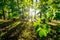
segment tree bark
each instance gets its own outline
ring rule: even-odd
[[[5,16],[4,9],[2,9],[3,11],[3,18],[5,21]]]

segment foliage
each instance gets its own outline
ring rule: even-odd
[[[40,19],[36,22],[34,22],[34,25],[33,25],[40,37],[47,36],[48,33],[50,33],[50,26],[47,24],[43,24],[43,23],[42,19]]]
[[[56,17],[53,19],[57,20],[60,20],[60,12],[56,12]]]
[[[7,20],[10,20],[10,19],[15,21],[16,19],[20,19],[21,20],[20,18],[21,18],[25,20],[26,19],[30,20],[31,19],[31,21],[33,21],[33,25],[36,30],[36,31],[40,37],[46,37],[48,33],[50,33],[50,31],[52,31],[55,30],[57,33],[60,33],[60,24],[57,25],[58,26],[58,28],[57,27],[56,28],[53,28],[53,30],[51,30],[51,27],[46,23],[51,22],[51,20],[60,20],[60,0],[0,0],[0,19],[7,19]],[[26,35],[28,36],[27,34],[24,33],[23,31],[23,34],[25,34],[24,36],[26,36]],[[37,10],[39,11],[39,13],[36,13]],[[30,13],[31,13],[31,16],[30,16]],[[26,23],[23,21],[23,23]],[[28,34],[30,34],[29,32]],[[6,25],[6,24],[3,24]],[[3,25],[2,26],[4,27]],[[60,40],[60,37],[59,40]],[[34,1],[36,1],[34,2]],[[32,11],[30,12],[30,11]],[[33,12],[35,12],[33,13]],[[33,15],[33,14],[35,14]],[[25,26],[24,24],[23,24]],[[39,16],[39,17],[38,17]],[[40,17],[41,16],[41,17]],[[35,22],[34,22],[35,21]],[[17,23],[16,23],[17,24]],[[28,24],[28,23],[27,23]],[[8,25],[8,24],[7,25]],[[1,25],[0,25],[1,26]],[[27,33],[27,32],[26,32]],[[52,34],[51,34],[52,35]],[[56,35],[55,35],[56,36]],[[53,36],[54,37],[54,36]],[[33,38],[33,37],[32,38]]]
[[[45,24],[48,22],[49,22],[54,19],[58,19],[60,18],[58,13],[57,15],[57,12],[59,12],[59,7],[60,9],[59,3],[60,1],[58,0],[40,0],[38,7],[38,10],[40,7],[40,12],[42,15],[42,16],[39,20],[39,17],[35,23],[34,21],[34,27],[37,31],[40,37],[47,36],[47,35],[50,31],[50,29],[51,29],[49,25]],[[59,18],[58,18],[58,17],[59,17]]]
[[[50,20],[54,20],[52,19],[56,18],[56,13],[59,9],[60,8],[59,3],[60,1],[58,0],[40,0],[40,4],[37,6],[39,6],[38,9],[40,8],[40,13],[42,13],[43,14],[45,18],[50,18]],[[58,15],[59,15],[59,14],[58,13]],[[59,18],[58,17],[58,19],[59,19]]]

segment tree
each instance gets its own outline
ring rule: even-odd
[[[5,0],[1,0],[1,4],[0,2],[1,6],[1,9],[3,14],[3,18],[5,21],[5,13],[4,8],[5,4]]]

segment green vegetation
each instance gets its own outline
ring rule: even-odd
[[[0,40],[60,40],[60,0],[0,0]]]
[[[39,35],[40,37],[47,36],[47,33],[50,33],[50,26],[47,24],[43,24],[43,20],[42,22],[41,19],[36,22],[34,22],[34,27]]]

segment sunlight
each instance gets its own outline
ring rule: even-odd
[[[34,8],[30,8],[30,16],[35,16],[35,10],[34,12],[35,9]],[[36,10],[36,14],[40,13],[39,12],[39,10]]]
[[[34,16],[35,15],[34,10],[34,8],[30,8],[30,16]]]
[[[0,40],[60,40],[60,0],[0,0]]]

